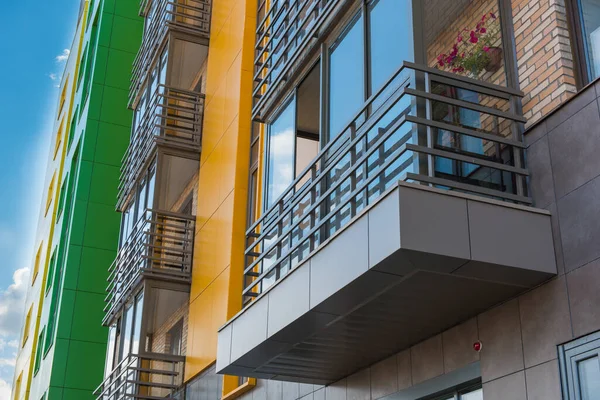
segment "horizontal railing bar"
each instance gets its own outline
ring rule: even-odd
[[[430,120],[410,115],[407,116],[407,120],[413,123],[432,127],[461,134],[478,138],[523,149],[527,148],[525,144],[521,142],[507,138],[503,136],[478,131],[460,126],[448,124],[441,121]]]
[[[416,152],[428,154],[440,157],[447,158],[471,164],[476,164],[481,166],[509,172],[524,176],[529,176],[528,170],[497,162],[490,161],[480,158],[469,157],[464,155],[435,148],[431,148],[418,145],[410,144],[408,149]]]
[[[440,186],[447,186],[467,192],[477,193],[483,195],[491,197],[500,198],[516,202],[528,204],[532,204],[532,200],[528,197],[516,195],[508,192],[503,192],[472,185],[462,183],[442,178],[426,176],[421,174],[407,173],[406,179],[424,182]]]
[[[483,113],[523,123],[527,122],[526,118],[517,115],[492,108],[483,106],[473,103],[448,97],[413,89],[407,89],[407,93],[417,97],[419,97],[456,106],[462,108],[464,108]]]
[[[470,78],[456,74],[419,64],[404,60],[403,65],[408,68],[414,70],[428,73],[432,75],[442,76],[458,81],[485,88],[504,93],[521,98],[525,96],[523,92],[509,87],[494,84],[481,80]]]
[[[296,10],[294,7],[299,3],[298,0],[294,0],[294,4],[289,6],[286,5],[282,6],[280,10],[287,9],[287,12],[283,19],[289,21],[287,26],[281,25],[275,28],[277,30],[271,34],[264,45],[263,50],[259,50],[259,56],[255,57],[254,62],[255,65],[260,62],[267,64],[270,58],[275,52],[275,50],[269,49],[270,51],[267,50],[270,44],[278,37],[278,32],[282,29],[286,29],[281,35],[281,37],[285,37],[295,25],[293,23],[301,10]],[[309,9],[305,14],[306,16],[310,15],[319,4],[319,1],[313,1],[313,2]],[[267,29],[256,41],[257,45],[255,47],[256,50],[259,45],[264,39],[269,29]],[[269,54],[263,62],[261,58],[268,52]],[[280,21],[272,21],[270,27],[278,23]],[[292,11],[296,11],[296,13],[289,18]],[[309,18],[307,17],[302,22],[306,21]],[[283,42],[279,43],[283,45]]]

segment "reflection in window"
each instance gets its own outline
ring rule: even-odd
[[[138,295],[136,299],[135,310],[135,316],[133,333],[132,344],[132,348],[131,350],[132,354],[138,354],[141,333],[141,329],[143,308],[143,301],[144,297],[143,292]]]
[[[345,34],[341,36],[331,48],[329,79],[330,83],[329,92],[329,105],[330,109],[329,122],[329,140],[335,138],[356,113],[365,100],[364,87],[364,71],[363,20],[361,14],[350,25]]]
[[[117,331],[116,325],[112,325],[109,329],[108,341],[107,346],[106,364],[105,371],[105,378],[112,372],[114,359],[115,348],[116,334],[116,329]]]
[[[414,47],[412,21],[412,0],[373,0],[369,6],[370,14],[370,81],[371,93],[375,93],[405,61],[414,61]]]
[[[596,400],[600,399],[600,331],[596,333],[580,338],[566,344],[559,346],[559,357],[561,377],[561,387],[564,400]]]
[[[581,400],[597,400],[600,396],[600,358],[596,356],[578,362],[578,367],[581,395]]]
[[[123,332],[123,342],[122,355],[121,360],[125,358],[130,354],[131,346],[131,339],[134,307],[131,304],[127,310],[126,309],[124,321],[125,325]]]
[[[578,0],[580,15],[580,21],[583,34],[583,39],[584,47],[588,64],[588,70],[590,81],[600,76],[600,0]]]
[[[291,101],[270,126],[268,134],[268,166],[267,189],[267,206],[271,205],[286,189],[290,185],[294,178],[294,147],[295,125],[295,102]]]
[[[445,393],[445,394],[427,398],[427,400],[483,400],[483,391],[480,383],[476,385],[467,387],[466,389],[453,390]]]

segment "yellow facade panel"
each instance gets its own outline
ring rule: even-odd
[[[203,149],[199,177],[198,226],[195,247],[191,294],[186,370],[186,380],[193,378],[216,361],[217,331],[228,319],[240,310],[243,269],[244,235],[246,224],[247,186],[248,182],[253,54],[257,0],[214,0],[212,12],[210,49],[208,59],[203,139]],[[226,379],[224,386],[225,394],[235,388],[237,379]]]

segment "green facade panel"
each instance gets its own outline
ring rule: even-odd
[[[121,160],[128,146],[133,113],[127,108],[128,92],[132,64],[138,50],[142,34],[143,20],[138,16],[139,2],[130,0],[94,0],[88,14],[88,24],[82,49],[81,72],[73,111],[75,124],[72,128],[65,168],[73,178],[65,196],[64,216],[58,220],[56,239],[61,249],[55,269],[58,278],[48,294],[47,303],[55,296],[56,310],[48,319],[49,343],[41,368],[49,369],[47,386],[37,385],[31,395],[40,398],[45,394],[47,400],[94,400],[93,392],[102,380],[108,330],[102,326],[104,302],[109,267],[116,256],[120,224],[120,214],[115,211]]]

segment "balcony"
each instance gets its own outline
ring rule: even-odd
[[[145,31],[141,46],[133,64],[129,103],[131,107],[136,102],[140,89],[142,88],[155,59],[168,36],[169,32],[174,31],[190,35],[208,38],[210,30],[210,0],[149,0],[141,3],[142,10],[147,10]]]
[[[154,149],[159,145],[192,152],[199,154],[201,145],[202,126],[204,107],[204,94],[158,85],[151,98],[145,112],[134,131],[130,144],[124,156],[122,164],[117,207],[121,208],[132,191],[141,169],[147,162]]]
[[[177,400],[176,393],[182,387],[184,373],[185,357],[162,354],[150,353],[143,355],[129,355],[110,373],[93,394],[99,400],[153,399]]]
[[[123,244],[115,260],[109,269],[109,273],[105,311],[106,316],[103,324],[109,324],[111,320],[122,304],[127,301],[134,290],[143,278],[148,278],[167,281],[189,283],[191,279],[191,271],[194,239],[195,217],[162,211],[146,210],[143,217],[139,220],[128,238]]]
[[[334,15],[339,6],[344,2],[340,0],[285,0],[273,2],[270,8],[265,12],[267,4],[263,1],[259,9],[259,20],[256,31],[254,82],[253,98],[255,99],[253,117],[260,118],[260,112],[265,103],[265,99],[271,96],[285,79],[295,61],[312,43],[316,43],[316,38],[330,16]]]
[[[522,125],[526,120],[516,112],[521,92],[407,62],[366,102],[353,119],[319,154],[267,211],[247,230],[246,268],[243,294],[246,307],[219,331],[217,366],[218,373],[320,384],[331,383],[463,321],[552,277],[556,272],[549,213],[531,207],[525,184],[528,172],[523,163]]]

